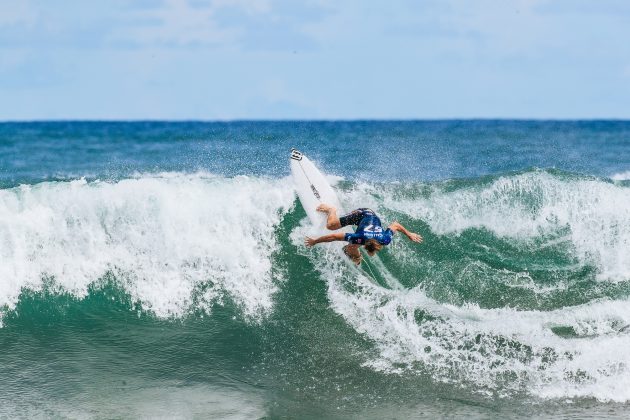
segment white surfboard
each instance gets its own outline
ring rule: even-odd
[[[325,226],[326,217],[324,213],[316,211],[317,206],[323,203],[329,204],[336,207],[340,214],[340,202],[334,190],[324,176],[306,156],[295,149],[292,149],[290,163],[292,176],[295,184],[297,193],[302,204],[311,222],[318,227]]]
[[[339,200],[333,188],[322,173],[318,169],[304,154],[293,148],[291,154],[290,166],[292,175],[298,196],[312,224],[320,231],[326,231],[326,214],[315,210],[319,205],[323,203],[331,205],[337,208],[337,212],[340,217],[344,213]],[[353,232],[350,227],[346,227],[340,230],[346,232]],[[341,245],[345,244],[341,242],[337,243]]]

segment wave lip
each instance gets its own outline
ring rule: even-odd
[[[597,267],[599,280],[621,281],[630,278],[630,259],[626,258],[630,241],[630,188],[596,179],[537,170],[518,174],[501,176],[488,183],[480,183],[455,189],[435,185],[428,197],[398,200],[386,198],[387,207],[425,221],[435,233],[442,235],[458,235],[469,229],[486,229],[499,237],[522,243],[533,244],[545,237],[551,237],[566,241],[572,249],[573,255],[582,263]]]
[[[615,181],[623,181],[630,180],[630,171],[623,171],[625,172],[621,172],[613,174],[610,178]]]
[[[114,273],[134,299],[159,316],[179,316],[186,312],[195,298],[204,309],[228,295],[250,316],[267,311],[272,307],[272,296],[277,287],[273,279],[271,257],[277,245],[274,229],[293,204],[294,194],[286,179],[276,180],[245,177],[227,178],[204,173],[190,174],[171,173],[143,176],[112,182],[77,180],[66,182],[47,182],[0,190],[0,251],[3,261],[0,271],[0,304],[10,308],[16,303],[22,288],[40,289],[44,278],[51,277],[65,290],[79,297],[85,296],[89,285],[107,273]]]

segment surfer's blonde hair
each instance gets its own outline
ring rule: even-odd
[[[374,255],[376,252],[380,251],[383,247],[383,245],[376,240],[374,239],[369,239],[365,244],[365,248],[370,256]]]

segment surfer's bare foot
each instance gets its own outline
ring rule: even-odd
[[[325,213],[329,213],[330,211],[334,209],[335,208],[327,204],[320,204],[316,209],[317,211]]]

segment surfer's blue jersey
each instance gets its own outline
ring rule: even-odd
[[[353,244],[365,244],[366,240],[374,239],[383,245],[387,245],[391,242],[394,232],[390,229],[383,230],[380,219],[372,210],[365,208],[361,208],[339,218],[341,226],[354,225],[358,226],[354,234],[346,233],[344,240]]]

